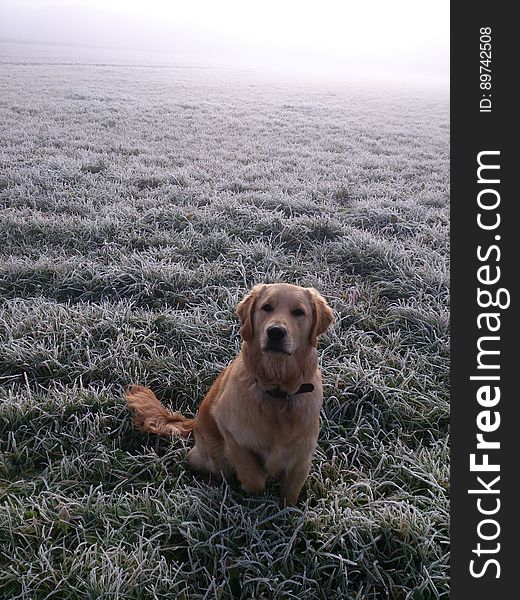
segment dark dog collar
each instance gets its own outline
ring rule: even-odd
[[[279,388],[276,388],[272,390],[265,390],[266,393],[272,397],[275,398],[285,399],[292,400],[293,397],[298,394],[312,392],[314,389],[314,385],[309,383],[304,383],[306,384],[302,384],[298,390],[292,394],[288,394],[288,392],[283,390]]]

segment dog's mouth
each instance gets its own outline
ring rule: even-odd
[[[270,343],[272,344],[267,344],[261,349],[265,352],[268,353],[279,354],[289,356],[293,353],[290,352],[284,347],[280,345],[274,344]]]

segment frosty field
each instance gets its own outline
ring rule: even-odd
[[[375,599],[423,600],[448,597],[449,507],[448,419],[449,409],[448,229],[449,225],[449,122],[447,90],[284,81],[257,72],[105,59],[74,51],[0,45],[0,598]],[[220,369],[234,357],[240,346],[235,304],[254,283],[279,281],[317,287],[335,309],[336,322],[319,343],[325,396],[318,450],[298,508],[281,509],[273,483],[265,494],[247,498],[236,483],[209,486],[190,473],[185,459],[187,444],[135,434],[121,395],[127,383],[149,384],[163,402],[191,416]]]

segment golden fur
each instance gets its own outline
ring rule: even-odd
[[[139,386],[130,386],[126,395],[127,402],[133,413],[136,427],[144,431],[161,435],[188,437],[193,432],[195,444],[188,454],[189,465],[196,471],[210,473],[218,477],[236,474],[245,492],[252,494],[263,491],[268,475],[281,480],[281,495],[287,504],[295,504],[307,476],[317,441],[319,426],[319,414],[323,399],[321,374],[317,362],[317,339],[333,321],[333,312],[321,295],[314,288],[304,288],[288,284],[259,284],[238,304],[237,313],[241,321],[242,349],[237,358],[222,371],[202,401],[196,419],[188,419],[163,407],[150,389]],[[296,394],[290,400],[269,395],[266,391],[278,389],[293,395],[304,384],[313,384],[314,391]],[[282,340],[272,340],[273,328],[285,332]]]

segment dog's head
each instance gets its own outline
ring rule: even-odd
[[[238,305],[237,312],[242,325],[241,334],[244,341],[256,344],[261,352],[290,356],[299,350],[317,346],[318,336],[322,334],[334,320],[333,312],[323,297],[313,288],[305,288],[289,284],[261,284],[254,287]]]

